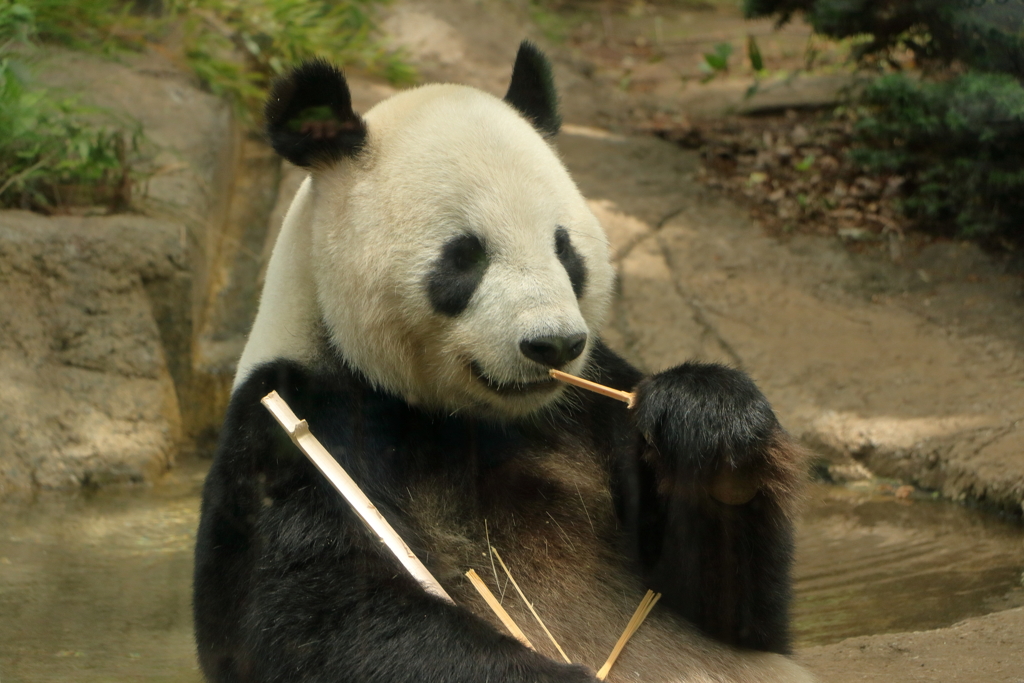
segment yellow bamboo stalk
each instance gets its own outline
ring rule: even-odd
[[[549,369],[549,375],[554,379],[627,403],[627,408],[634,408],[636,400],[636,393],[614,389],[589,380],[554,369]]]
[[[260,401],[290,436],[292,440],[345,499],[357,514],[371,530],[388,548],[405,568],[421,585],[427,592],[454,604],[452,599],[358,486],[311,432],[305,420],[299,420],[285,401],[273,390]]]

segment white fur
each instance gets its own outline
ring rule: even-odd
[[[259,312],[236,375],[236,386],[256,365],[279,357],[308,362],[316,352],[318,322],[322,315],[331,342],[350,365],[364,373],[374,384],[416,404],[453,411],[480,410],[506,415],[529,413],[556,398],[557,392],[498,395],[473,376],[469,363],[476,362],[492,380],[507,383],[543,380],[546,369],[521,355],[520,341],[537,336],[586,332],[592,342],[605,319],[613,281],[606,237],[554,150],[520,115],[502,100],[463,85],[431,85],[400,93],[372,109],[365,117],[369,132],[367,146],[358,157],[315,172],[297,194],[272,255]],[[446,240],[468,231],[483,237],[491,261],[467,309],[454,319],[434,312],[426,295],[425,279]],[[568,275],[553,251],[556,227],[565,227],[588,272],[584,296],[577,302]],[[584,366],[591,344],[567,369],[576,372]],[[310,307],[314,291],[318,308]]]

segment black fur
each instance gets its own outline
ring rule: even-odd
[[[466,234],[452,239],[444,245],[440,256],[435,262],[426,280],[426,287],[429,300],[435,311],[449,317],[456,317],[465,310],[485,274],[488,264],[488,258],[485,246],[478,236]]]
[[[723,462],[737,468],[745,465],[745,459],[763,457],[763,445],[772,443],[771,439],[781,428],[767,400],[749,377],[740,371],[715,364],[691,362],[645,379],[637,388],[637,404],[634,412],[636,428],[651,442],[663,445],[668,452],[682,455],[678,461],[664,462],[663,476],[675,479],[707,476],[717,464]]]
[[[558,112],[558,97],[555,87],[550,63],[542,52],[533,44],[524,40],[520,45],[514,65],[510,84],[504,100],[516,109],[532,123],[536,129],[547,137],[557,135],[561,125],[561,118]]]
[[[574,389],[573,412],[563,408],[542,421],[496,423],[469,417],[432,414],[376,389],[336,358],[315,370],[281,360],[256,369],[233,394],[217,455],[205,485],[195,564],[195,622],[200,660],[208,680],[220,683],[293,680],[410,681],[594,681],[586,671],[546,660],[462,609],[427,595],[374,540],[338,495],[289,440],[258,401],[273,388],[283,396],[429,567],[431,555],[420,526],[405,511],[405,492],[425,482],[455,488],[469,515],[518,518],[517,533],[531,533],[531,520],[518,506],[527,503],[545,511],[561,504],[555,490],[521,461],[523,453],[562,449],[571,443],[594,454],[594,467],[606,469],[624,528],[619,542],[634,551],[638,567],[651,587],[664,593],[662,601],[714,637],[739,646],[783,652],[788,651],[787,620],[791,530],[777,500],[762,492],[747,506],[725,506],[709,499],[697,485],[676,493],[665,473],[701,477],[701,471],[717,467],[713,457],[745,443],[758,454],[764,411],[744,376],[717,366],[686,366],[642,383],[636,420],[651,441],[639,435],[624,404]],[[641,376],[597,341],[587,376],[612,386],[635,387]],[[695,456],[674,449],[694,445],[708,447]],[[685,435],[668,422],[688,424]],[[542,528],[547,518],[538,513],[535,524]],[[729,458],[743,460],[742,453],[729,451]]]
[[[217,456],[205,484],[195,566],[195,621],[200,661],[208,680],[220,682],[306,680],[382,682],[594,682],[583,667],[559,665],[531,651],[465,611],[426,594],[368,532],[332,488],[295,447],[258,401],[271,390],[277,390],[353,477],[406,541],[424,557],[416,526],[402,514],[402,499],[407,486],[426,477],[462,478],[469,470],[492,475],[530,444],[540,445],[542,434],[512,426],[427,414],[371,388],[362,378],[339,365],[333,370],[311,371],[284,360],[257,369],[233,395]]]
[[[350,91],[343,74],[334,66],[321,58],[305,62],[285,76],[275,81],[265,107],[265,114],[267,134],[275,150],[285,158],[301,167],[329,165],[358,153],[365,143],[367,133],[364,121],[352,108]]]
[[[762,489],[745,505],[728,505],[715,500],[707,494],[716,475],[724,470],[749,473],[762,481],[771,476],[785,436],[768,402],[749,377],[737,370],[718,365],[691,362],[645,379],[638,385],[633,420],[642,438],[638,440],[636,457],[630,464],[635,483],[629,523],[635,534],[636,552],[649,585],[709,635],[737,646],[789,653],[788,610],[790,599],[789,573],[793,548],[792,532],[784,505]]]
[[[567,230],[560,226],[555,233],[555,250],[556,254],[569,276],[576,299],[581,298],[585,291],[587,276],[587,270],[583,259],[573,246]]]

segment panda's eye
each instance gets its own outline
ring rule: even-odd
[[[564,228],[559,228],[555,234],[555,251],[556,255],[560,260],[566,257],[572,248],[568,233]]]
[[[489,261],[484,244],[477,236],[468,234],[456,237],[448,241],[442,248],[439,257],[434,263],[426,279],[426,289],[429,300],[436,311],[447,316],[456,316],[466,309],[487,268]]]
[[[585,291],[587,276],[587,271],[584,260],[574,247],[571,241],[568,231],[563,226],[558,226],[555,232],[555,254],[565,269],[569,277],[575,296],[579,299]]]
[[[450,242],[446,245],[442,258],[447,261],[453,268],[461,272],[477,270],[487,265],[487,255],[484,246],[478,237],[471,235],[465,235]]]

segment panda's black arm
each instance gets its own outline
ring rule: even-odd
[[[615,500],[628,547],[649,587],[664,594],[661,603],[675,610],[712,637],[739,647],[784,653],[790,652],[789,627],[790,577],[793,549],[792,507],[798,472],[797,449],[791,444],[753,383],[739,372],[722,366],[690,363],[641,380],[641,373],[600,343],[596,347],[589,377],[618,389],[639,389],[640,404],[635,411],[601,396],[580,396],[587,404],[595,446],[606,450]],[[721,482],[714,478],[727,461],[739,464],[739,484],[731,488],[756,490],[751,499],[740,490],[738,504],[721,503]],[[749,443],[748,452],[716,452],[716,443]]]
[[[310,415],[312,400],[329,408],[333,397],[298,386],[309,378],[294,368],[279,367],[239,389],[231,401],[221,445],[206,482],[196,552],[194,604],[198,652],[208,680],[219,683],[305,681],[503,683],[595,681],[585,669],[556,663],[530,650],[463,609],[428,595],[375,540],[332,488],[292,444],[257,400],[273,387],[301,414]],[[378,480],[364,480],[364,487],[401,534],[406,535]]]

